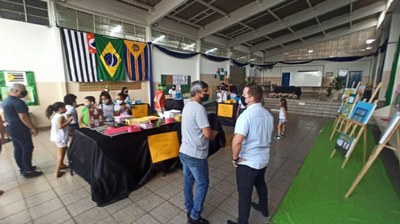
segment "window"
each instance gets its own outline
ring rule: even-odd
[[[90,13],[68,8],[60,5],[56,5],[56,9],[57,25],[62,27],[100,34],[121,38],[144,42],[145,42],[145,28],[137,25],[123,22],[106,17],[95,15]]]
[[[42,25],[49,26],[48,9],[47,2],[36,0],[0,0],[0,18],[15,20],[25,22],[37,24]]]
[[[216,56],[223,57],[227,57],[227,49],[208,42],[202,41],[201,44],[201,52],[206,54]]]
[[[235,60],[243,62],[247,62],[248,60],[248,55],[247,53],[232,49],[231,48],[231,53],[230,58]]]
[[[178,50],[182,52],[194,52],[196,49],[196,41],[192,39],[168,33],[161,31],[156,30],[152,30],[152,43],[157,44],[173,50]]]
[[[253,64],[259,64],[257,65],[263,64],[263,57],[253,54],[251,54],[249,62]]]

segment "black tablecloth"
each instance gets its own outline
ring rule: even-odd
[[[233,108],[232,117],[229,118],[229,117],[218,116],[219,123],[222,125],[227,126],[233,126],[234,128],[237,118],[238,103],[234,104],[222,103],[218,103],[220,104],[224,104],[233,105]],[[218,105],[217,103],[216,112],[218,115]]]
[[[184,106],[184,101],[182,100],[176,100],[170,99],[166,99],[165,106],[165,110],[171,110],[173,109],[182,111]]]
[[[147,141],[147,136],[172,131],[178,131],[179,142],[181,138],[180,123],[163,125],[161,127],[142,131],[137,133],[127,133],[111,137],[103,135],[93,130],[84,128],[76,130],[68,152],[69,163],[71,170],[79,175],[91,185],[92,200],[96,202],[98,206],[104,206],[128,197],[130,192],[144,185],[146,181],[150,179],[156,171],[170,172],[181,164],[178,157],[155,164],[151,163],[151,158]],[[215,140],[210,141],[209,155],[213,154],[220,148],[225,146],[225,137],[224,132],[215,114],[210,114],[209,117],[211,128],[220,132]]]

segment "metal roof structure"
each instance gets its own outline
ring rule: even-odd
[[[204,40],[228,48],[236,48],[240,46],[246,49],[248,53],[262,52],[267,57],[284,54],[286,59],[305,59],[305,55],[316,54],[321,58],[326,57],[364,55],[372,52],[376,47],[376,42],[372,44],[365,41],[379,38],[382,19],[384,15],[390,14],[391,7],[398,4],[399,0],[66,0],[65,4],[75,7],[113,16],[122,17],[122,15],[130,21],[196,39]]]

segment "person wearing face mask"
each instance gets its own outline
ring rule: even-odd
[[[239,117],[242,112],[246,109],[247,103],[245,102],[245,98],[242,94],[238,102],[238,106],[239,105],[237,109],[237,117]]]
[[[176,98],[176,93],[177,93],[176,89],[176,85],[172,85],[171,90],[170,88],[168,92],[171,97],[171,99],[175,100]]]
[[[123,93],[119,93],[116,98],[115,104],[114,107],[114,115],[117,116],[121,115],[121,105],[125,106],[122,109],[126,111],[130,111],[131,109],[128,103],[125,103],[126,95]]]
[[[248,224],[251,206],[265,217],[269,217],[268,204],[268,191],[265,179],[265,174],[267,166],[269,162],[270,154],[270,146],[274,123],[273,116],[262,106],[263,92],[261,86],[256,85],[246,86],[243,91],[244,100],[247,104],[247,108],[236,121],[233,140],[232,141],[232,163],[236,170],[236,177],[238,196],[238,218],[237,222],[228,220],[226,224]],[[258,195],[258,203],[252,202],[252,197],[253,187],[255,187]]]
[[[36,167],[32,165],[32,155],[34,146],[32,140],[32,135],[35,136],[39,133],[36,128],[33,124],[29,115],[29,108],[22,99],[22,98],[26,97],[27,93],[26,87],[22,84],[17,83],[13,83],[10,88],[9,97],[4,101],[3,106],[4,110],[5,122],[8,124],[6,128],[7,132],[11,135],[14,148],[14,156],[17,164],[20,169],[21,175],[27,178],[39,176],[43,172],[36,171]]]
[[[131,100],[130,96],[128,92],[128,88],[127,87],[123,87],[121,90],[120,94],[124,94],[126,96],[125,101],[125,103],[130,103],[131,101]]]
[[[182,131],[182,143],[180,147],[180,159],[183,167],[184,185],[184,202],[187,212],[188,223],[193,224],[206,224],[210,222],[200,216],[203,209],[203,204],[205,200],[209,184],[209,172],[207,159],[209,147],[209,140],[214,140],[218,132],[211,129],[210,126],[206,110],[202,104],[202,102],[207,101],[209,97],[208,90],[208,84],[202,81],[193,81],[191,89],[191,100],[186,103],[183,109],[182,114],[181,133]],[[196,181],[196,191],[194,196],[193,194],[193,186]]]
[[[154,100],[155,104],[155,108],[157,112],[160,116],[161,113],[162,115],[165,110],[165,100],[166,102],[165,96],[163,92],[163,87],[160,83],[157,88],[156,94]],[[160,118],[162,116],[161,114]]]
[[[111,99],[111,97],[109,93],[105,91],[102,91],[99,98],[100,98],[99,110],[100,109],[102,109],[103,115],[106,124],[107,123],[112,123],[114,120],[114,105]]]
[[[91,96],[86,96],[84,99],[84,108],[82,109],[80,119],[79,118],[80,127],[90,127],[90,116],[89,112],[90,110],[94,110],[96,108],[95,103],[96,105],[95,97]]]

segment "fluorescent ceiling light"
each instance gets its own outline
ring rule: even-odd
[[[206,51],[205,54],[210,54],[208,53],[214,52],[218,49],[217,48],[213,48],[211,49]]]
[[[312,48],[311,50],[308,50],[308,53],[313,53],[313,52]]]
[[[374,39],[367,39],[366,42],[366,44],[370,44],[374,42],[376,40]]]
[[[193,49],[195,45],[195,43],[191,43],[193,44],[188,45],[182,49],[186,50]]]
[[[167,36],[164,35],[162,35],[160,36],[153,41],[153,43],[156,43],[162,40]]]
[[[369,50],[373,48],[370,46],[368,46],[364,49]]]

